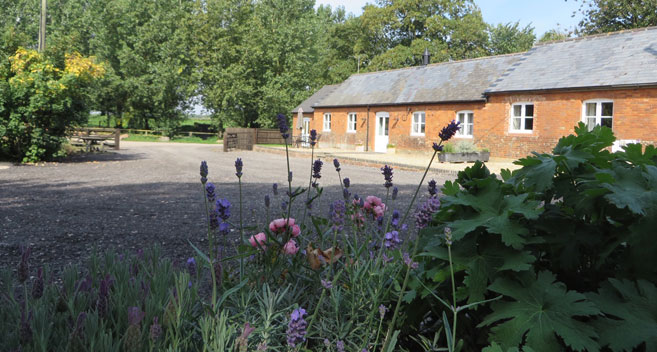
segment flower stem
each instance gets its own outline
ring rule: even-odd
[[[456,343],[457,315],[456,296],[455,291],[455,283],[453,266],[451,249],[451,245],[448,243],[448,253],[450,270],[451,278],[452,293],[453,303],[452,307],[453,315],[452,339],[451,351],[453,351],[455,347]]]
[[[241,246],[244,242],[243,219],[242,212],[243,214],[242,188],[241,177],[238,177],[239,193],[239,205],[240,213],[239,217],[240,225],[240,244]],[[240,281],[244,280],[243,279],[244,267],[244,260],[243,256],[240,256]],[[214,271],[214,268],[210,269]]]
[[[425,178],[437,153],[435,150],[430,161],[422,177],[420,182],[417,187],[415,192],[400,223],[401,224],[405,223],[406,220],[415,201],[420,189],[422,186]],[[442,144],[442,141],[439,143]]]
[[[306,204],[304,204],[304,213],[303,215],[301,224],[305,226],[305,220],[307,211],[308,203],[310,197],[310,193],[312,182],[313,167],[314,157],[314,144],[311,148],[311,160],[310,169],[309,182],[307,192]]]

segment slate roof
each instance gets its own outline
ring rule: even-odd
[[[352,75],[317,105],[322,107],[411,104],[428,103],[470,101],[485,101],[484,90],[512,64],[520,58],[520,54],[513,54],[467,60],[440,63],[408,68],[359,74]]]
[[[527,52],[487,89],[485,93],[561,89],[623,87],[628,86],[657,85],[657,27],[644,28],[571,39],[536,46]]]
[[[300,107],[301,107],[304,113],[310,113],[314,112],[314,107],[323,99],[329,94],[333,92],[333,90],[339,85],[325,85],[304,101],[299,105],[292,110],[292,114],[297,114]]]

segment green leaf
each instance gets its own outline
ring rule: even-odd
[[[502,190],[502,183],[493,176],[489,176],[488,178],[471,182],[477,187],[471,187],[469,191],[462,191],[453,196],[443,196],[443,202],[445,206],[459,205],[468,207],[474,210],[473,212],[463,212],[458,219],[447,225],[452,228],[453,241],[457,241],[482,226],[491,233],[500,234],[503,242],[507,245],[516,248],[521,248],[525,241],[522,237],[528,233],[527,229],[522,225],[515,215],[520,214],[529,219],[536,219],[541,212],[538,201],[527,200],[528,194],[515,195],[505,194]]]
[[[530,157],[519,160],[513,163],[524,167],[513,174],[516,179],[521,178],[524,186],[535,190],[541,192],[549,188],[551,188],[557,164],[551,156],[546,154],[538,154],[534,153],[535,157]]]
[[[620,164],[615,164],[611,170],[605,171],[613,177],[614,182],[601,184],[601,187],[611,191],[603,197],[608,200],[613,204],[620,209],[627,208],[635,214],[640,215],[645,215],[647,210],[653,208],[657,207],[657,167],[651,165],[645,166],[645,171],[640,167],[627,167]]]
[[[653,283],[643,280],[636,282],[625,280],[612,279],[607,282],[603,283],[597,293],[591,293],[586,296],[597,304],[604,314],[593,323],[600,335],[600,345],[609,347],[612,351],[631,351],[645,342],[645,351],[657,351],[657,303],[655,299],[657,295],[657,289]]]
[[[574,291],[568,291],[563,283],[557,282],[555,275],[547,271],[539,272],[537,279],[531,274],[523,275],[520,282],[504,278],[496,280],[488,289],[514,299],[514,301],[495,302],[491,304],[492,311],[478,327],[496,324],[491,330],[490,340],[500,343],[502,347],[506,349],[520,346],[524,339],[526,345],[537,351],[552,351],[561,350],[557,334],[566,345],[577,351],[598,351],[599,347],[595,340],[598,336],[591,326],[574,318],[600,314],[594,303],[586,300],[586,296]]]

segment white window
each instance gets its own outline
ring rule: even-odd
[[[512,105],[511,109],[510,126],[510,131],[520,133],[532,133],[533,129],[534,111],[534,103],[517,103]]]
[[[324,113],[323,122],[323,130],[326,131],[330,131],[331,129],[331,113]]]
[[[348,116],[347,132],[351,132],[352,133],[356,132],[357,126],[357,114],[355,113],[349,113]]]
[[[412,124],[411,135],[422,136],[426,135],[425,134],[425,112],[414,112],[413,115]]]
[[[593,129],[597,125],[605,126],[611,128],[612,128],[613,116],[613,101],[609,100],[591,100],[583,102],[583,122],[586,124],[589,131]]]
[[[457,132],[456,137],[472,138],[473,134],[473,115],[474,117],[473,111],[461,111],[457,113],[457,122],[460,122],[460,128]]]

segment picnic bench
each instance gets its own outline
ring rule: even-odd
[[[85,150],[89,152],[93,149],[102,150],[106,147],[111,147],[117,150],[119,149],[120,139],[120,129],[89,128],[75,129],[69,133],[69,139],[72,145],[85,146]]]

